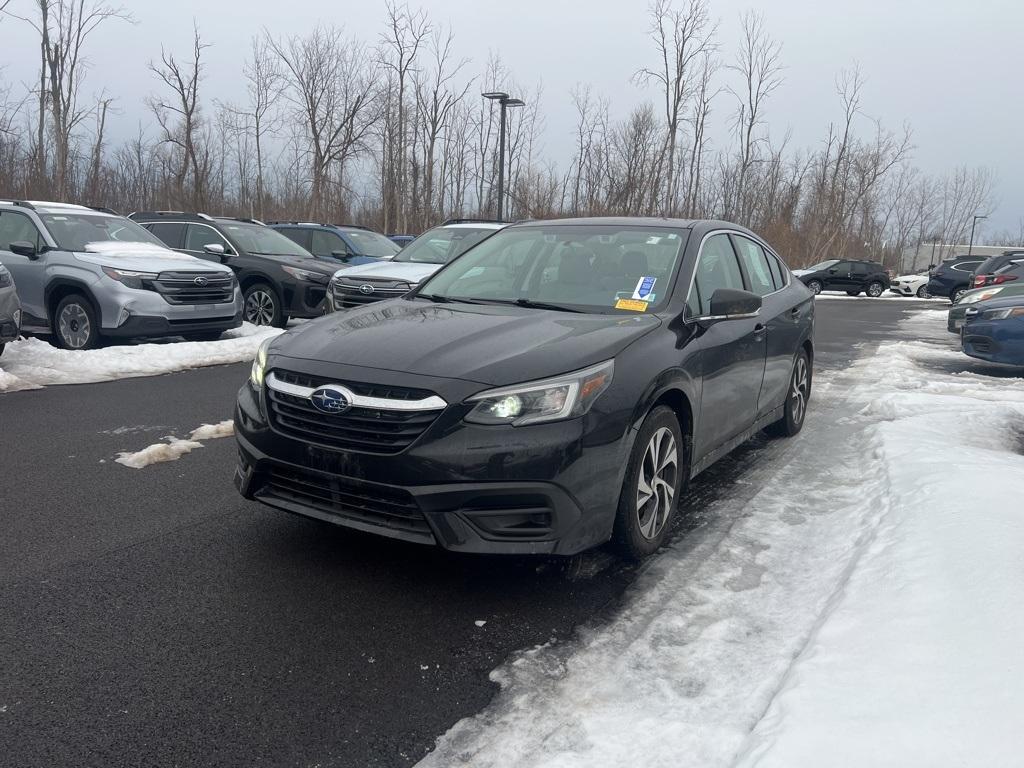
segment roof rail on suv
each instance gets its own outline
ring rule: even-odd
[[[457,224],[482,223],[504,224],[509,223],[503,220],[490,218],[454,218],[444,221],[440,226],[445,226]]]
[[[214,218],[204,213],[192,213],[174,210],[159,210],[155,211],[137,211],[129,214],[127,218],[133,218],[137,216],[162,216],[178,218],[182,218],[186,220],[194,220],[210,221]]]
[[[9,199],[0,199],[0,203],[6,203],[12,205],[29,209],[36,209],[34,204],[30,202],[25,200]]]

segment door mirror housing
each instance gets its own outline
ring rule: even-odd
[[[696,319],[705,322],[714,322],[753,318],[758,315],[762,306],[762,298],[757,294],[743,290],[720,288],[713,293],[710,303],[710,314]]]
[[[34,259],[38,258],[38,251],[36,246],[34,243],[27,241],[16,241],[9,244],[9,250],[13,253],[24,256],[30,259]]]
[[[340,260],[347,262],[351,259],[352,255],[350,252],[341,250],[332,250],[331,253],[331,257]]]
[[[216,243],[210,243],[203,246],[204,253],[205,252],[212,255],[221,256],[226,256],[226,249],[222,244]]]

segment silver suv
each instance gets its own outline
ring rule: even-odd
[[[181,336],[191,340],[211,340],[242,323],[242,299],[235,276],[229,267],[172,251],[142,227],[110,210],[61,203],[0,200],[0,262],[13,274],[22,306],[21,327],[27,333],[52,334],[59,345],[70,350],[96,347],[101,337]]]
[[[458,219],[448,221],[423,233],[388,261],[379,261],[341,269],[334,274],[327,297],[327,311],[337,311],[403,295],[441,268],[445,264],[507,225],[506,223],[482,220]]]

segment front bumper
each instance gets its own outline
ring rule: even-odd
[[[282,286],[285,312],[289,317],[305,319],[319,317],[325,313],[325,299],[327,292],[328,285],[302,281],[285,282]]]
[[[977,320],[964,327],[961,334],[963,352],[969,356],[991,362],[1020,366],[1024,366],[1024,319],[1015,318],[1005,320],[989,321]]]
[[[900,295],[907,296],[915,295],[915,292],[910,285],[892,284],[889,289],[889,291]]]
[[[217,317],[191,317],[171,319],[159,316],[132,315],[121,325],[113,329],[103,329],[102,333],[106,336],[123,338],[173,336],[196,332],[205,332],[224,331],[240,327],[242,323],[242,313],[239,309],[236,314]]]
[[[105,279],[101,290],[93,291],[101,312],[100,334],[117,337],[171,335],[184,330],[192,331],[211,330],[218,327],[225,329],[236,327],[241,323],[243,304],[241,292],[236,285],[232,300],[228,302],[201,304],[170,304],[158,291],[128,288],[115,281]]]
[[[235,415],[235,430],[240,456],[234,482],[243,496],[289,512],[364,531],[461,552],[517,554],[574,554],[602,543],[610,537],[624,472],[623,439],[603,443],[587,440],[586,419],[516,428],[475,426],[461,422],[461,413],[444,413],[407,449],[393,456],[322,448],[284,435],[267,424],[260,398],[248,383],[240,390]]]
[[[20,334],[21,314],[20,304],[13,288],[4,288],[0,293],[0,343],[5,343],[16,340]]]

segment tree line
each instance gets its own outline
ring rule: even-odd
[[[21,90],[0,79],[0,195],[82,202],[121,210],[182,209],[259,218],[361,223],[387,232],[416,233],[449,217],[492,215],[496,208],[499,109],[479,93],[498,89],[525,96],[526,107],[510,110],[506,151],[507,211],[510,219],[610,214],[725,218],[749,226],[772,242],[794,267],[837,256],[878,259],[897,269],[907,247],[965,242],[973,217],[993,208],[994,175],[988,168],[953,167],[943,174],[927,174],[913,164],[910,126],[893,129],[871,116],[863,103],[864,78],[857,66],[836,75],[834,115],[817,144],[803,149],[769,130],[770,99],[783,83],[782,44],[770,35],[764,16],[752,11],[741,17],[738,49],[723,51],[708,0],[653,0],[647,13],[650,60],[625,73],[652,96],[619,119],[609,99],[583,83],[567,95],[575,109],[574,151],[563,169],[545,154],[542,87],[526,88],[495,54],[479,70],[458,54],[453,30],[408,4],[388,0],[377,39],[361,41],[335,26],[317,26],[303,34],[282,37],[265,30],[255,35],[239,76],[236,100],[224,102],[206,97],[204,54],[210,44],[196,27],[187,47],[163,48],[148,64],[153,94],[131,112],[151,126],[116,144],[108,135],[115,94],[86,95],[89,43],[100,26],[136,24],[128,9],[100,0],[0,0],[0,28],[18,24],[31,26],[39,40],[38,78]],[[712,136],[711,112],[728,116],[728,136]],[[1024,221],[1019,232],[998,235],[1003,244],[1021,245]]]

